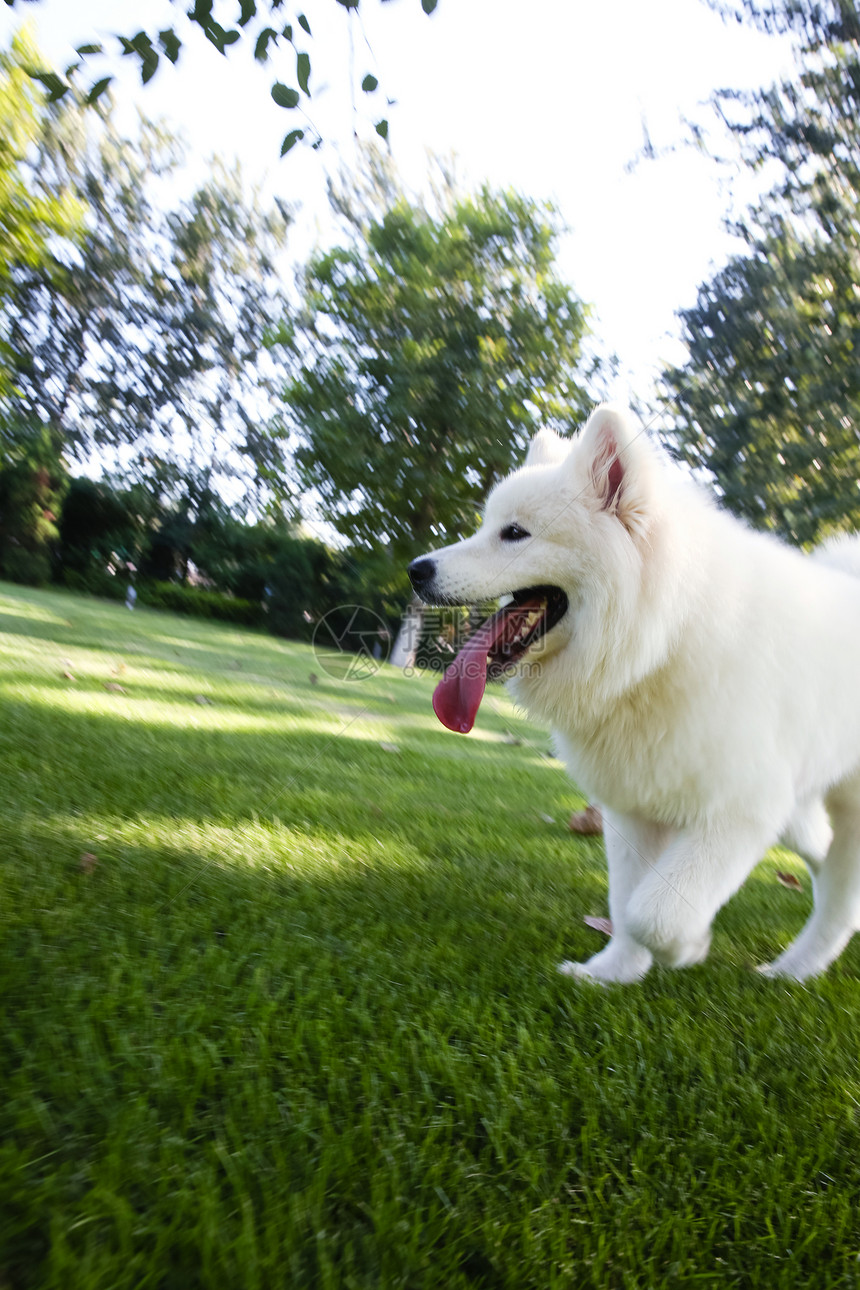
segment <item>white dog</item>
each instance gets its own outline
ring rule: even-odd
[[[747,527],[720,509],[655,447],[629,413],[604,404],[572,442],[543,430],[532,442],[525,465],[497,486],[488,499],[482,527],[475,536],[414,561],[409,572],[417,593],[431,604],[464,604],[512,594],[511,601],[478,629],[437,686],[433,707],[445,725],[465,733],[472,726],[487,678],[512,670],[515,695],[531,714],[552,724],[559,752],[575,781],[604,806],[613,939],[587,963],[562,963],[561,971],[606,982],[632,982],[645,975],[654,958],[673,967],[699,963],[708,953],[713,918],[771,844],[782,838],[803,856],[813,877],[815,908],[799,938],[764,972],[803,980],[826,969],[860,927],[860,584],[860,546],[855,539],[836,541],[811,558]]]

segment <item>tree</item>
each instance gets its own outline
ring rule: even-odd
[[[84,207],[69,185],[49,186],[27,166],[28,155],[42,133],[45,113],[41,100],[24,68],[39,56],[26,33],[15,38],[9,51],[0,53],[0,229],[2,233],[2,255],[0,259],[0,401],[12,393],[11,359],[4,317],[14,266],[23,266],[32,271],[38,270],[50,260],[55,238],[78,238],[83,232]]]
[[[205,470],[210,488],[230,486],[236,499],[276,488],[283,473],[283,455],[268,430],[277,373],[263,337],[286,307],[277,261],[284,248],[290,212],[283,208],[264,210],[255,194],[245,196],[239,171],[215,164],[208,179],[189,200],[166,212],[157,198],[157,184],[177,168],[182,153],[171,134],[145,121],[136,140],[122,138],[105,103],[94,112],[69,99],[53,108],[28,173],[49,192],[77,191],[84,203],[86,228],[77,246],[61,245],[39,263],[13,262],[5,309],[9,340],[16,367],[16,405],[19,415],[52,425],[79,461],[99,460],[155,487],[165,483],[164,461],[181,468],[171,474],[181,493],[182,468],[196,480]]]
[[[311,60],[312,30],[306,15],[297,7],[284,8],[284,0],[235,0],[229,20],[222,4],[216,6],[215,0],[195,0],[185,15],[188,36],[201,37],[222,56],[241,44],[252,45],[255,61],[264,65],[277,49],[282,67],[284,49],[291,49],[295,55],[294,85],[276,81],[271,88],[271,96],[279,106],[305,120],[305,124],[292,127],[285,136],[281,150],[282,156],[303,138],[318,147],[321,136],[299,109],[311,99]],[[114,37],[116,53],[138,60],[143,85],[152,79],[164,59],[173,65],[179,63],[187,31],[172,26],[156,31],[139,30]],[[82,66],[109,59],[105,67],[110,68],[110,51],[102,41],[90,39],[76,48],[77,60],[61,74],[43,69],[34,60],[33,75],[43,83],[52,100],[60,99],[74,88],[76,74]],[[109,71],[91,84],[85,96],[88,102],[96,102],[110,86],[114,75]],[[379,86],[378,78],[367,71],[361,78],[361,92],[372,96]],[[357,19],[360,0],[335,0],[336,4]],[[384,117],[376,121],[376,132],[385,139],[388,134],[388,121]],[[433,13],[439,0],[419,0],[426,15]],[[215,9],[230,24],[224,27],[215,17]],[[22,0],[5,0],[12,7]],[[23,0],[28,6],[37,0]]]
[[[56,437],[45,426],[13,425],[7,422],[4,427],[0,456],[0,573],[11,580],[40,585],[50,581],[53,549],[59,535],[57,525],[63,497],[68,486],[68,476]]]
[[[280,264],[292,215],[283,202],[265,210],[256,193],[245,196],[239,167],[229,170],[216,162],[208,181],[167,222],[171,245],[175,309],[173,332],[185,346],[185,359],[192,376],[176,392],[172,410],[184,436],[194,445],[188,463],[208,461],[207,487],[216,489],[232,461],[233,493],[241,480],[246,501],[264,494],[290,509],[284,446],[272,416],[282,380],[281,370],[265,342],[287,307]]]
[[[723,96],[723,107],[734,104],[740,115],[724,117],[742,143],[747,163],[776,171],[775,187],[735,226],[747,248],[700,289],[696,307],[681,314],[689,357],[687,363],[666,373],[666,395],[676,415],[679,450],[690,463],[711,471],[730,506],[759,525],[806,544],[833,530],[857,526],[860,521],[860,263],[860,69],[857,40],[827,47],[823,34],[836,5],[821,10],[818,43],[801,52],[797,78],[749,96]]]
[[[689,357],[685,365],[664,374],[676,421],[679,452],[690,465],[712,473],[728,507],[760,527],[772,529],[803,545],[835,530],[860,527],[860,437],[860,304],[853,283],[845,281],[846,262],[830,248],[806,246],[786,227],[781,237],[773,235],[759,243],[755,252],[736,258],[699,291],[697,305],[681,314]]]
[[[302,483],[317,496],[326,520],[352,543],[370,551],[384,546],[395,563],[474,524],[476,510],[490,485],[509,470],[538,424],[568,427],[587,409],[580,352],[588,311],[555,271],[554,257],[558,228],[553,211],[512,193],[494,193],[485,188],[473,198],[447,193],[439,209],[389,193],[390,209],[370,219],[358,218],[354,241],[313,258],[304,275],[305,311],[295,324],[281,329],[280,340],[291,345],[299,365],[285,392],[286,418],[294,428],[295,460]]]
[[[765,4],[759,0],[707,0],[708,5],[727,18],[740,22],[748,20],[761,30],[770,33],[793,33],[799,36],[807,50],[845,41],[856,41],[860,35],[860,15],[854,0],[765,0]]]
[[[138,567],[149,538],[145,501],[133,490],[113,488],[105,478],[95,480],[83,476],[70,479],[59,520],[59,533],[53,579],[75,589],[116,597],[124,596],[128,578]]]

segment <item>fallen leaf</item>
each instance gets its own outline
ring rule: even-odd
[[[549,825],[553,825],[556,823],[555,818],[547,814],[539,813],[539,818],[545,823]]]
[[[601,809],[593,804],[589,804],[582,811],[576,812],[571,816],[568,825],[570,831],[583,836],[596,836],[601,834],[603,829]]]
[[[113,669],[112,667],[112,673],[115,675],[120,675],[126,673],[126,666],[123,662],[119,662]]]
[[[194,701],[201,705],[210,705],[214,702],[212,699],[202,694],[194,695]]]
[[[308,679],[311,685],[317,685],[319,678],[315,673],[311,672]]]
[[[777,881],[782,885],[790,889],[799,891],[803,890],[800,880],[792,873],[777,871],[776,876]]]
[[[95,854],[88,852],[81,853],[78,863],[78,867],[81,872],[87,874],[92,873],[98,864],[98,858]]]
[[[75,681],[76,679],[74,675],[68,670],[64,670],[61,675],[66,679],[70,681]]]
[[[582,921],[591,928],[608,936],[612,936],[613,932],[613,926],[611,920],[605,917],[591,916],[585,916]]]
[[[379,747],[386,752],[398,754],[400,753],[400,749],[396,744],[384,742],[380,742]]]
[[[126,690],[119,684],[112,682],[108,682],[103,684],[103,687],[107,692],[125,694]]]

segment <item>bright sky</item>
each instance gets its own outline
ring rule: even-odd
[[[312,63],[310,115],[327,142],[317,153],[297,146],[283,161],[278,158],[283,134],[302,122],[299,113],[278,108],[268,94],[274,78],[295,85],[295,54],[287,48],[261,68],[241,46],[223,58],[194,31],[177,70],[165,63],[142,90],[132,60],[123,60],[119,101],[181,125],[194,156],[240,157],[246,174],[300,207],[294,239],[297,257],[332,234],[324,194],[324,172],[354,158],[353,129],[370,138],[374,116],[389,116],[392,152],[409,184],[422,186],[428,151],[458,158],[458,174],[469,187],[488,182],[555,203],[569,229],[560,259],[562,273],[595,309],[597,340],[603,352],[616,352],[622,366],[614,397],[646,399],[661,361],[681,358],[675,310],[693,303],[697,286],[732,250],[721,224],[732,199],[725,173],[687,147],[627,170],[644,141],[643,122],[657,151],[684,140],[683,116],[711,123],[704,103],[715,87],[762,87],[791,66],[788,43],[721,20],[700,0],[443,0],[429,19],[416,0],[362,0],[360,24],[332,0],[304,0],[314,39],[305,43]],[[7,45],[12,30],[24,17],[33,22],[42,52],[60,68],[72,61],[74,44],[143,26],[150,34],[170,24],[185,32],[184,5],[164,0],[139,0],[132,6],[104,0],[42,0],[0,11],[0,43]],[[356,117],[349,97],[350,65],[357,81],[370,71],[396,105],[387,110],[359,92]],[[238,11],[237,0],[222,0],[215,12],[227,26]],[[742,178],[736,192],[746,199],[756,191]]]

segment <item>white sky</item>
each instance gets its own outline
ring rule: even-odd
[[[295,54],[287,48],[262,68],[241,45],[224,58],[195,30],[176,70],[164,62],[149,85],[141,89],[134,62],[123,59],[118,97],[125,111],[136,101],[149,116],[163,115],[184,132],[194,157],[240,157],[246,174],[300,207],[293,239],[297,257],[331,234],[324,194],[324,172],[354,158],[353,131],[371,137],[373,113],[390,117],[392,152],[409,184],[422,186],[428,151],[457,157],[459,175],[467,185],[513,186],[530,197],[553,200],[569,228],[560,257],[561,273],[596,310],[595,329],[600,350],[618,354],[622,370],[614,396],[646,399],[661,361],[681,358],[675,310],[694,302],[696,287],[732,248],[721,224],[731,201],[726,175],[688,148],[626,170],[643,143],[643,121],[658,150],[684,139],[683,115],[711,121],[703,104],[715,87],[763,87],[791,66],[788,43],[735,24],[726,25],[699,0],[441,0],[429,19],[416,0],[363,0],[360,25],[332,0],[306,0],[296,6],[308,16],[314,39],[305,42],[312,62],[310,115],[327,142],[317,153],[297,146],[283,161],[278,158],[282,135],[301,122],[300,114],[278,108],[268,96],[274,78],[295,84]],[[37,41],[48,58],[61,68],[73,59],[73,45],[118,31],[129,36],[138,24],[152,34],[164,25],[187,31],[183,5],[164,0],[42,0],[0,10],[0,43],[7,46],[12,30],[25,18],[35,25]],[[358,92],[358,115],[353,115],[348,88],[351,64],[357,81],[370,70],[396,106],[386,110]],[[222,0],[215,12],[226,26],[239,9],[235,0]],[[746,199],[755,192],[748,177],[737,190]]]

